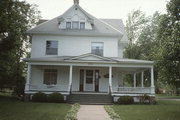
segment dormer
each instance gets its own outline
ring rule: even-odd
[[[93,28],[94,21],[92,17],[79,6],[79,0],[74,0],[74,5],[69,9],[61,16],[57,18],[57,20],[59,24],[59,29],[77,30],[92,30]]]

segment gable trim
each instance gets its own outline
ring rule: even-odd
[[[96,55],[94,54],[88,53],[86,54],[85,54],[78,56],[68,58],[65,60],[77,60],[81,58],[89,57],[90,56],[101,59],[105,61],[113,61],[118,62],[118,61],[110,58]]]

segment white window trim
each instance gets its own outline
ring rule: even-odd
[[[44,52],[45,56],[58,56],[59,52],[59,41],[57,40],[46,40],[45,43],[45,49],[44,51],[45,53]],[[47,47],[46,49],[47,41],[57,41],[58,42],[57,53],[56,55],[50,55],[46,54],[46,51]]]

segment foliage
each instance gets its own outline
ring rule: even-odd
[[[45,93],[39,92],[37,93],[35,93],[32,97],[32,101],[37,102],[47,102],[47,95]]]
[[[26,56],[27,51],[29,46],[29,38],[26,34],[26,31],[36,24],[35,23],[39,20],[39,10],[38,12],[35,5],[28,4],[28,3],[24,1],[14,0],[1,0],[0,3],[0,52],[0,89],[2,89],[6,87],[18,87],[20,83],[19,81],[22,81],[22,79],[25,75],[26,68],[25,70],[25,64],[21,59]],[[16,89],[15,92],[18,92],[17,94],[19,95],[19,90]],[[23,83],[25,82],[20,82]]]
[[[118,99],[117,103],[120,104],[133,104],[134,102],[134,100],[132,96],[122,96]]]
[[[156,48],[156,52],[154,52],[154,59],[156,60],[158,68],[158,80],[164,83],[165,84],[170,84],[176,86],[177,89],[180,85],[180,42],[180,14],[179,16],[180,8],[179,10],[180,1],[178,0],[170,0],[170,1],[167,5],[167,11],[168,13],[162,16],[157,33],[157,39],[159,43]]]
[[[128,15],[128,19],[126,22],[126,30],[128,37],[130,41],[129,45],[127,46],[125,50],[124,57],[128,58],[137,59],[150,60],[155,61],[155,70],[154,68],[155,74],[154,73],[155,83],[157,90],[161,87],[157,86],[161,84],[167,85],[165,84],[170,84],[176,87],[176,88],[180,87],[180,32],[180,14],[179,16],[180,10],[179,8],[180,2],[179,0],[170,0],[170,1],[167,5],[167,14],[162,15],[157,12],[155,12],[153,16],[145,16],[145,14],[139,10],[133,11]],[[147,75],[145,72],[144,78],[147,79]]]
[[[114,112],[114,111],[110,106],[106,105],[104,107],[106,111],[110,116],[112,119],[113,120],[121,120],[120,116]]]
[[[140,103],[144,103],[143,104],[147,103],[152,104],[156,104],[157,102],[155,98],[155,97],[147,95],[148,94],[144,94],[144,95],[140,97]]]
[[[48,98],[48,102],[60,103],[64,102],[64,96],[62,94],[58,93],[54,92],[56,93],[49,94],[47,98]]]
[[[80,105],[76,103],[77,104],[72,105],[71,109],[68,111],[65,117],[65,120],[77,120],[77,113],[80,107]]]

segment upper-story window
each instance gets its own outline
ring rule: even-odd
[[[77,21],[73,21],[72,24],[72,29],[79,29],[79,22]]]
[[[58,53],[58,41],[46,41],[46,55],[57,55]]]
[[[91,53],[94,54],[101,56],[103,56],[103,42],[92,42],[91,47]]]
[[[85,22],[80,22],[80,29],[85,29]]]
[[[66,22],[66,27],[67,29],[71,29],[71,22]]]

